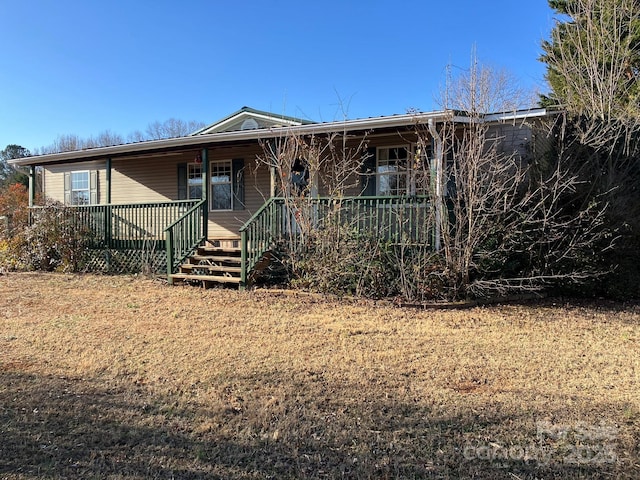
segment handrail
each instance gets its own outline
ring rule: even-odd
[[[285,199],[278,197],[272,197],[265,202],[250,218],[239,230],[241,237],[241,273],[240,288],[246,287],[248,274],[257,264],[262,256],[272,247],[275,237],[273,229],[274,221],[273,216],[276,204],[283,204]]]
[[[204,209],[207,205],[207,201],[203,199],[197,203],[181,217],[175,221],[165,229],[166,252],[167,258],[167,273],[169,282],[172,283],[171,276],[175,271],[180,263],[192,253],[204,239],[203,219]]]

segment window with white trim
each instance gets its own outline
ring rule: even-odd
[[[382,147],[377,149],[377,154],[376,177],[377,195],[383,196],[400,195],[406,195],[408,186],[408,172],[407,168],[408,164],[410,148],[406,145],[402,146]]]
[[[187,169],[187,199],[202,199],[202,163],[189,163]]]
[[[70,193],[71,205],[86,205],[90,204],[90,176],[89,171],[72,171],[70,174]]]
[[[226,160],[224,161],[212,161],[210,165],[210,210],[233,210],[232,179],[232,161]]]

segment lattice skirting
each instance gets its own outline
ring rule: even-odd
[[[131,249],[94,249],[85,252],[85,270],[89,272],[117,274],[124,273],[142,273],[149,274],[166,272],[166,250],[154,251]]]

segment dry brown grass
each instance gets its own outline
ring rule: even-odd
[[[640,310],[637,306],[605,305],[568,306],[551,304],[478,308],[462,311],[420,311],[361,301],[336,302],[311,297],[165,286],[156,281],[126,277],[72,276],[50,274],[15,274],[0,276],[0,477],[11,479],[58,478],[573,478],[640,478]],[[519,458],[522,447],[530,457]]]

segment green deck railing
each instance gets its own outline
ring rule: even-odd
[[[149,203],[68,206],[59,205],[39,207],[34,207],[30,210],[31,222],[37,219],[38,215],[48,215],[57,222],[66,224],[74,228],[88,230],[91,234],[91,246],[95,248],[128,249],[141,249],[148,248],[150,243],[165,242],[165,230],[188,211],[201,201],[199,200],[180,201]]]
[[[268,200],[240,229],[241,239],[241,273],[240,288],[246,287],[247,283],[248,274],[257,264],[263,256],[266,253],[273,247],[277,239],[282,233],[278,226],[282,224],[282,209],[285,199],[274,197]]]
[[[361,196],[359,197],[327,198],[312,198],[287,203],[284,198],[275,197],[268,200],[240,229],[242,246],[241,287],[246,286],[249,275],[264,255],[279,242],[284,242],[290,250],[297,251],[305,246],[305,235],[314,230],[325,228],[330,225],[340,225],[356,233],[398,244],[432,245],[434,231],[434,212],[427,196],[400,197],[394,196]]]
[[[197,203],[181,217],[171,224],[165,230],[167,261],[167,273],[169,282],[172,283],[171,276],[186,257],[193,253],[205,238],[203,225],[204,211],[207,205],[207,200],[202,200]]]

